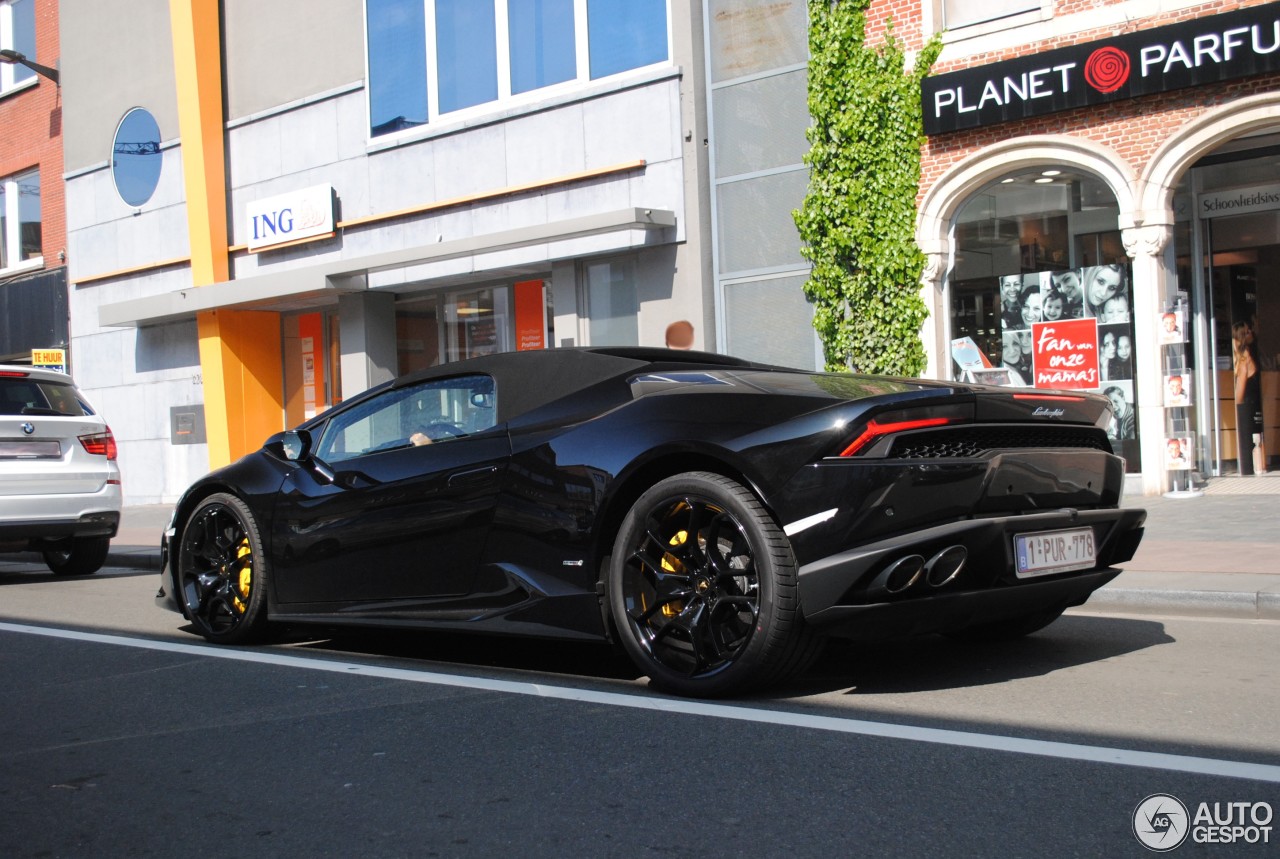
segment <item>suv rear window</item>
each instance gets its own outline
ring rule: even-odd
[[[0,377],[0,415],[83,416],[93,414],[92,410],[80,400],[75,386],[58,382],[38,380],[30,378],[12,378]]]

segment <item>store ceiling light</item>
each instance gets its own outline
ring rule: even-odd
[[[1052,178],[1043,177],[1041,178],[1037,178],[1035,181],[1036,184],[1052,184],[1055,180]]]
[[[1048,177],[1053,177],[1061,175],[1062,171],[1054,169],[1042,171],[1041,175]]]

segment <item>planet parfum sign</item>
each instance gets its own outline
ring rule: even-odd
[[[1280,3],[1270,3],[1216,16],[1210,16],[987,65],[923,79],[922,88],[925,133],[929,135],[990,125],[1080,107],[1224,81],[1280,70]]]

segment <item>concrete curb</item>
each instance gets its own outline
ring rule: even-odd
[[[1093,594],[1077,611],[1111,614],[1178,615],[1204,616],[1235,619],[1280,620],[1280,594],[1265,591],[1247,592],[1206,590],[1113,588],[1104,587]]]

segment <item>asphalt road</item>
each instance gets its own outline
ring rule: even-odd
[[[1280,820],[1269,821],[1268,843],[1196,844],[1199,803],[1220,814],[1280,809],[1280,622],[1073,614],[1016,646],[960,646],[938,637],[874,646],[835,646],[810,674],[765,697],[709,703],[658,696],[607,648],[458,636],[349,634],[324,640],[302,636],[268,648],[211,648],[182,630],[182,620],[151,605],[157,577],[112,570],[84,579],[53,580],[38,565],[0,564],[0,856],[646,856],[1148,856],[1134,833],[1135,809],[1152,794],[1170,794],[1188,810],[1180,825],[1192,835],[1173,855],[1274,856],[1280,849]],[[1241,836],[1263,838],[1262,825],[1247,820]],[[1199,826],[1200,839],[1224,832]]]

